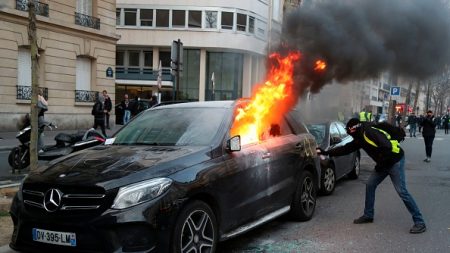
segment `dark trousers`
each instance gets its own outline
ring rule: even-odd
[[[450,125],[446,124],[444,126],[445,134],[448,134],[449,126]]]
[[[100,126],[102,134],[106,137],[107,135],[106,136],[105,125],[105,121],[104,119],[100,119],[96,118],[94,121],[94,124],[93,128],[96,129]]]
[[[110,116],[109,112],[107,113],[105,113],[105,119],[106,127],[109,128],[110,128],[110,126],[109,122]]]
[[[432,153],[432,147],[435,136],[424,136],[424,138],[426,154],[427,157],[431,157]]]

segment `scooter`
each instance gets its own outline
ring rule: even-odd
[[[60,133],[55,136],[56,143],[53,145],[43,147],[38,153],[38,160],[51,160],[71,153],[77,151],[101,144],[105,142],[106,137],[92,128],[89,130],[72,134],[64,133]],[[31,126],[28,125],[21,130],[20,130],[16,137],[20,142],[19,146],[13,148],[10,152],[8,159],[9,164],[13,169],[12,173],[15,173],[16,169],[19,172],[30,164],[30,150]],[[41,132],[46,128],[52,129],[55,125],[49,122],[42,122],[39,127],[39,131]]]

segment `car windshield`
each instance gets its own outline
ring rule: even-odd
[[[210,145],[214,137],[218,132],[224,117],[226,110],[222,108],[164,108],[166,109],[153,110],[147,111],[139,116],[115,135],[114,145],[158,145],[183,146],[187,145],[194,146]]]
[[[318,144],[322,143],[325,137],[326,131],[326,125],[324,124],[310,124],[312,125],[307,125],[307,127],[310,133],[315,137],[316,141]]]

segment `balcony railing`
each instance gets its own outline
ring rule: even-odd
[[[87,15],[81,13],[75,12],[75,24],[87,27],[93,28],[99,30],[100,28],[100,19],[98,18]]]
[[[31,100],[32,92],[32,87],[30,86],[15,86],[17,87],[16,91],[16,99],[23,100]],[[43,89],[43,95],[46,100],[48,100],[48,88],[42,87],[39,88],[42,89]]]
[[[48,4],[42,3],[38,1],[34,1],[35,5],[35,11],[37,15],[46,16],[44,17],[49,17],[49,8]],[[16,9],[22,11],[28,11],[28,4],[30,0],[16,0]]]
[[[95,102],[98,95],[98,93],[97,91],[81,90],[75,90],[75,102]]]
[[[116,77],[117,79],[128,80],[147,80],[156,81],[158,76],[158,70],[153,70],[150,68],[144,68],[122,67],[116,67]],[[171,69],[169,68],[163,68],[162,73],[162,81],[173,81],[173,77],[171,74]]]

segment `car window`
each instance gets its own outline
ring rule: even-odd
[[[339,122],[336,123],[339,133],[340,131],[340,135],[342,139],[347,137],[348,135],[345,129],[345,127],[343,123]]]
[[[176,145],[174,146],[190,145],[194,146],[201,145],[210,145],[213,139],[218,132],[226,113],[226,109],[220,108],[178,108],[174,109],[163,109],[146,111],[139,116],[116,134],[114,144],[117,145]]]
[[[281,136],[292,134],[290,127],[289,127],[284,119],[282,119],[280,123],[275,123],[271,124],[263,134],[262,138],[260,139],[264,140],[276,137]]]
[[[337,124],[332,123],[330,126],[330,138],[341,138],[340,135],[340,134],[336,125]]]
[[[326,125],[324,124],[309,124],[311,125],[307,125],[307,127],[309,131],[315,138],[317,143],[322,143],[325,137],[326,131]]]

